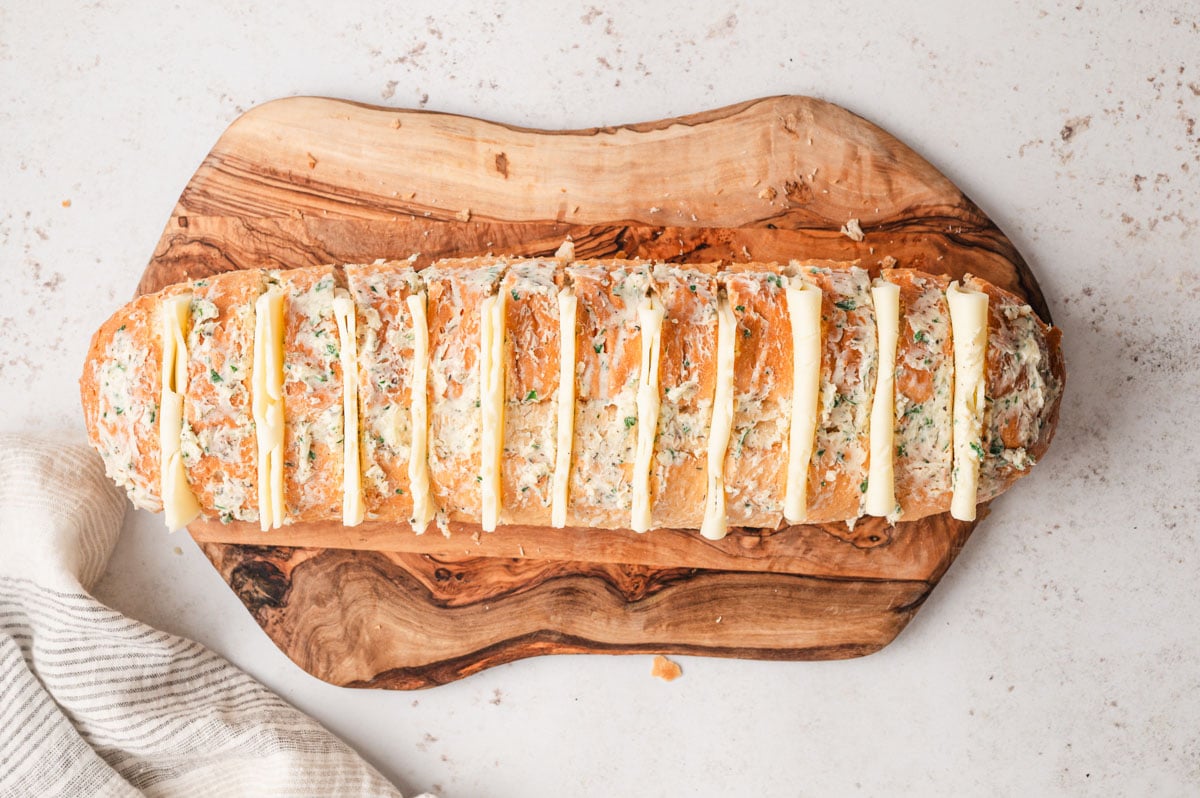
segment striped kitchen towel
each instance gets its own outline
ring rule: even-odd
[[[24,436],[0,435],[0,796],[118,796],[135,795],[269,796],[400,795],[388,782],[341,741],[221,657],[194,642],[152,629],[99,603],[87,593],[103,572],[120,531],[126,500],[104,475],[100,459],[87,447],[49,443]]]

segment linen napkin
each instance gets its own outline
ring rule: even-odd
[[[99,457],[85,446],[54,443],[21,435],[0,434],[0,796],[243,796],[399,796],[397,790],[344,743],[218,655],[196,643],[146,626],[99,603],[87,593],[103,572],[119,534],[126,505],[124,495],[105,477]]]

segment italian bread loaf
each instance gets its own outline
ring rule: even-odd
[[[1065,376],[1058,333],[1016,297],[973,277],[957,282],[915,270],[885,269],[876,277],[853,263],[817,261],[725,265],[489,257],[440,261],[418,270],[414,260],[220,274],[140,297],[119,310],[95,333],[80,382],[88,434],[112,477],[140,508],[166,511],[169,525],[180,526],[198,513],[227,522],[258,522],[264,530],[312,520],[375,520],[411,524],[419,533],[432,523],[630,528],[683,527],[716,539],[735,526],[772,529],[788,523],[849,522],[869,513],[902,522],[949,510],[962,519],[1028,472],[1050,444]]]

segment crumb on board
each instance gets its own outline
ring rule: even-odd
[[[556,259],[567,261],[571,261],[575,259],[575,248],[573,240],[568,236],[556,251],[554,255]]]
[[[774,187],[768,186],[760,191],[758,194],[759,198],[769,202],[774,200],[778,194]]]
[[[184,553],[181,547],[177,546],[173,548],[173,553],[180,556]]]
[[[895,268],[898,262],[897,259],[889,255],[883,258],[879,263],[879,264],[882,269],[890,269]]]
[[[456,213],[455,216],[456,219],[461,222],[468,222],[471,217],[471,212],[469,208],[465,208]]]
[[[398,129],[402,128],[402,120],[398,117],[393,120],[392,125],[393,129]]]
[[[669,682],[679,678],[682,674],[682,669],[678,664],[661,655],[656,655],[653,660],[651,674],[653,676]]]
[[[65,199],[61,201],[61,207],[66,208],[70,208],[72,203],[71,199]]]
[[[856,242],[862,242],[865,237],[858,218],[851,218],[840,228],[840,233],[846,236]]]
[[[310,169],[314,169],[319,162],[311,152],[307,152],[308,166]]]
[[[653,206],[649,208],[649,213],[654,214],[661,212],[661,208],[657,206]]]

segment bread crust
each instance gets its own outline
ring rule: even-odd
[[[285,523],[340,518],[342,509],[343,467],[342,375],[338,331],[333,309],[334,292],[338,285],[338,273],[330,266],[272,272],[269,279],[285,291],[283,363],[284,427],[284,489]]]
[[[423,283],[409,261],[382,261],[371,264],[352,264],[344,267],[349,289],[356,305],[358,357],[359,430],[364,508],[367,518],[392,521],[409,521],[413,515],[413,500],[408,470],[413,437],[410,410],[412,391],[414,344],[413,318],[407,305],[408,297],[423,293]]]
[[[711,422],[716,376],[718,282],[714,275],[694,267],[682,268],[659,264],[652,272],[653,291],[664,306],[665,315],[662,327],[659,381],[660,405],[655,452],[651,463],[650,488],[653,527],[699,528],[703,520],[707,483],[707,432]]]
[[[265,274],[259,270],[249,270],[193,281],[188,344],[188,380],[184,395],[184,422],[181,451],[188,481],[206,515],[225,521],[257,521],[259,517],[257,473],[257,449],[251,401],[255,315],[254,302],[265,288]]]
[[[504,444],[501,465],[501,523],[547,526],[551,525],[552,485],[556,454],[557,409],[560,363],[558,294],[559,264],[556,260],[527,260],[514,262],[506,272],[499,289],[505,300],[505,381]]]
[[[501,259],[479,258],[444,260],[420,272],[427,289],[430,357],[428,398],[430,423],[428,460],[432,492],[442,520],[479,523],[481,515],[481,392],[479,363],[481,335],[480,307],[484,299],[494,293],[507,263]]]
[[[775,528],[781,523],[787,476],[787,453],[792,393],[792,344],[784,278],[781,268],[722,275],[722,281],[735,318],[734,407],[732,430],[724,464],[727,520],[730,525]]]

